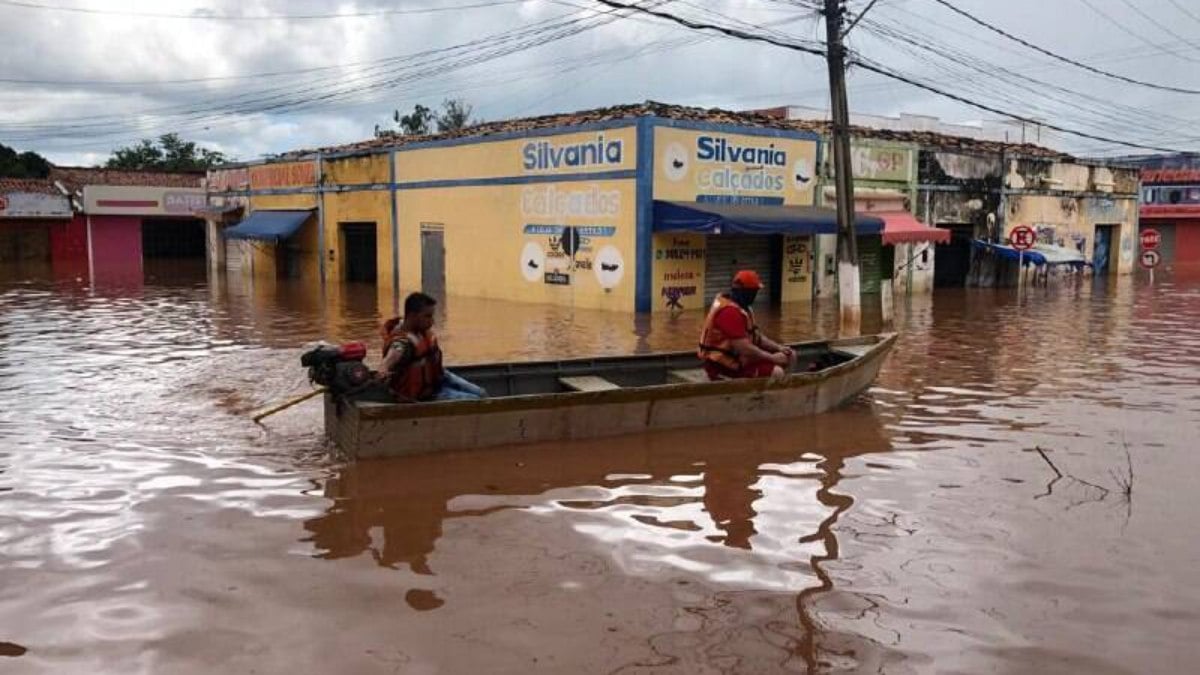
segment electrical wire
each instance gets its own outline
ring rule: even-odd
[[[490,0],[463,5],[448,5],[418,8],[403,8],[341,13],[274,15],[235,15],[196,13],[192,14],[164,13],[159,12],[147,13],[39,4],[22,0],[0,0],[0,5],[15,8],[90,15],[131,17],[136,18],[182,20],[217,21],[292,21],[360,18],[434,13],[517,4],[521,4],[527,0]]]
[[[983,20],[959,8],[947,0],[931,0],[982,27],[1021,45],[1044,55],[1101,76],[1128,83],[1150,88],[1177,93],[1200,95],[1200,89],[1195,89],[1158,84],[1125,76],[1098,68],[1068,57],[1061,55],[1030,42]]]

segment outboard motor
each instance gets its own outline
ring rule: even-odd
[[[350,342],[339,345],[320,344],[301,356],[301,366],[308,368],[309,380],[318,385],[326,387],[334,394],[343,395],[355,393],[363,389],[373,381],[372,372],[363,362],[367,352],[367,346],[361,342]]]

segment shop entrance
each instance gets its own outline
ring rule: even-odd
[[[1114,251],[1112,247],[1115,229],[1114,225],[1095,225],[1095,238],[1092,258],[1095,277],[1109,274],[1113,267],[1112,263]]]
[[[969,224],[938,224],[937,227],[951,230],[951,240],[946,244],[934,248],[934,286],[938,288],[945,287],[965,287],[971,264],[971,242],[974,232],[974,226]]]
[[[739,269],[752,269],[759,274],[764,286],[757,296],[755,306],[762,307],[774,304],[778,295],[781,260],[781,236],[729,235],[712,235],[707,238],[707,246],[705,270],[705,304],[710,304],[716,295],[729,289],[733,276]]]
[[[205,259],[207,246],[204,220],[195,219],[159,219],[143,219],[141,228],[142,232],[142,251],[145,259]]]
[[[348,282],[374,283],[377,278],[377,228],[375,223],[340,223],[343,257],[343,279]]]

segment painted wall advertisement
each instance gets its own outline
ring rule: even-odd
[[[73,217],[70,203],[65,196],[39,193],[19,192],[0,194],[0,218],[49,218],[62,219]]]
[[[785,236],[783,244],[783,260],[781,288],[781,302],[812,301],[812,236]]]
[[[99,215],[168,215],[191,216],[206,207],[207,198],[203,188],[176,188],[129,186],[85,186],[83,192],[84,207],[87,213]]]
[[[654,198],[659,200],[762,205],[808,205],[813,203],[816,142],[811,140],[701,131],[661,127],[655,129]]]
[[[873,145],[855,145],[851,149],[851,165],[855,178],[867,180],[898,182],[909,182],[913,174],[914,150],[904,147]]]
[[[706,248],[704,235],[684,233],[654,235],[654,257],[652,274],[654,282],[652,307],[654,311],[680,311],[704,308],[704,296]]]
[[[524,242],[520,258],[520,270],[526,281],[556,286],[570,286],[578,274],[591,274],[602,289],[611,290],[620,284],[625,275],[625,262],[620,249],[615,243],[622,203],[621,190],[604,190],[597,184],[580,183],[552,184],[524,187],[521,194],[522,234]]]

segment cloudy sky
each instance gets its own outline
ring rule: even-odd
[[[476,117],[491,120],[652,100],[737,109],[790,105],[809,106],[818,117],[827,107],[827,76],[822,58],[792,50],[695,31],[642,14],[619,12],[590,0],[0,0],[0,143],[42,153],[61,165],[101,163],[113,148],[173,130],[244,161],[274,152],[360,140],[391,124],[392,111],[460,96],[474,105]],[[975,102],[1095,136],[1100,140],[1047,132],[1042,141],[1066,150],[1099,156],[1140,152],[1112,141],[1179,150],[1200,150],[1200,2],[1184,0],[878,0],[848,40],[860,59]],[[641,6],[817,49],[825,30],[810,0],[641,0]],[[883,115],[914,113],[973,123],[1002,119],[998,113],[982,111],[857,67],[850,74],[850,103],[854,111]],[[1153,87],[1104,76],[1019,45],[950,10],[948,4],[1055,54]],[[870,0],[851,0],[851,13],[864,9]]]

